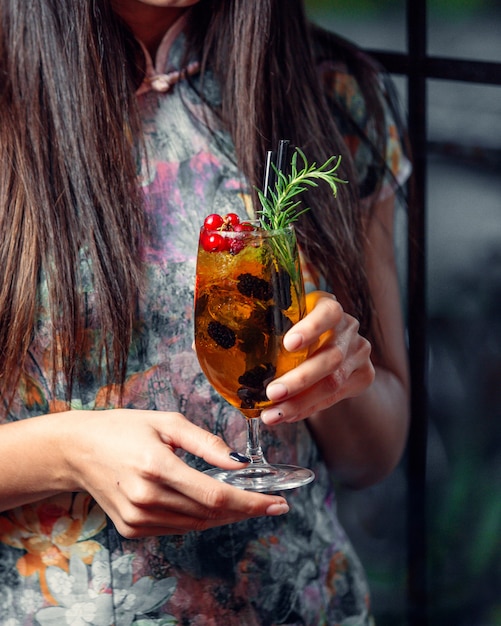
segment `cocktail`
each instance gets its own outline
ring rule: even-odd
[[[259,441],[260,412],[271,403],[266,396],[266,386],[273,380],[299,364],[306,358],[306,352],[287,352],[283,346],[283,336],[304,314],[304,291],[295,234],[292,226],[277,230],[263,230],[257,223],[241,222],[231,214],[224,218],[210,216],[200,233],[198,253],[195,301],[195,343],[198,359],[205,374],[216,390],[246,417],[248,436],[246,455],[252,461],[246,467],[233,471],[212,468],[208,473],[219,479],[244,489],[256,491],[275,491],[294,488],[309,483],[315,476],[309,469],[288,465],[271,465],[266,462]]]
[[[242,222],[233,212],[223,217],[214,213],[206,218],[199,239],[195,296],[195,346],[202,369],[216,390],[245,416],[247,423],[247,457],[252,461],[245,467],[235,471],[212,469],[207,472],[219,479],[244,489],[256,491],[277,491],[305,485],[314,479],[314,473],[308,469],[290,465],[271,465],[266,462],[259,441],[260,412],[270,404],[266,394],[266,387],[271,381],[300,364],[307,356],[306,351],[287,352],[283,346],[283,336],[305,313],[304,290],[295,234],[292,224],[309,208],[301,208],[296,196],[321,181],[329,185],[335,197],[338,183],[346,183],[336,175],[342,157],[332,156],[322,166],[309,165],[302,151],[297,147],[290,162],[290,173],[286,172],[287,139],[279,143],[276,161],[272,152],[267,153],[263,190],[257,192],[261,205],[256,223]],[[298,156],[302,159],[304,168],[298,168]]]

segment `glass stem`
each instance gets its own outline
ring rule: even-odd
[[[259,436],[260,418],[246,418],[247,426],[247,444],[246,455],[251,458],[251,464],[266,464],[266,463],[260,443]]]

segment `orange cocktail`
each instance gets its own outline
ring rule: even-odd
[[[198,254],[195,308],[195,345],[200,364],[209,381],[220,394],[248,418],[259,416],[261,409],[270,404],[265,392],[268,383],[299,364],[307,357],[305,352],[287,352],[283,346],[283,336],[304,314],[304,291],[294,231],[291,227],[274,231],[262,230],[249,226],[249,230],[227,231],[202,229]]]

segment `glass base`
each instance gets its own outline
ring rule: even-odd
[[[238,470],[227,470],[216,468],[205,471],[206,474],[221,481],[244,490],[259,492],[274,492],[292,489],[308,484],[314,480],[315,474],[311,470],[297,466],[281,464],[276,465],[255,463]]]

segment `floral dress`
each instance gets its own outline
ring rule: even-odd
[[[268,460],[307,466],[316,472],[315,482],[287,494],[291,512],[278,518],[259,518],[203,532],[126,541],[89,494],[83,493],[63,494],[0,514],[0,623],[4,626],[111,626],[270,626],[371,625],[368,587],[363,569],[337,517],[335,494],[324,463],[304,423],[263,429],[263,443]],[[235,165],[232,141],[208,115],[196,92],[177,70],[183,43],[179,23],[166,34],[154,65],[149,59],[148,78],[137,93],[144,123],[149,166],[142,173],[150,235],[142,251],[146,274],[129,361],[124,397],[126,407],[181,412],[196,424],[223,437],[234,449],[244,449],[244,425],[239,413],[218,396],[201,373],[193,348],[193,295],[198,229],[206,214],[236,212],[245,217],[249,201],[248,186]],[[51,336],[43,280],[40,286],[40,312],[25,374],[8,419],[23,419],[60,409],[63,389],[52,395],[49,352]],[[89,352],[83,356],[89,373],[75,384],[72,408],[107,409],[107,390],[95,373],[98,356],[95,328],[89,327]],[[366,117],[364,102],[353,76],[334,66],[325,70],[326,85],[363,125]],[[405,164],[393,123],[388,117],[389,166],[397,178],[405,176]],[[93,302],[89,268],[82,250],[82,275],[91,319]],[[369,162],[355,138],[348,138],[362,177]],[[208,468],[203,460],[185,453],[185,462],[200,470]],[[187,68],[196,83],[197,65]]]

